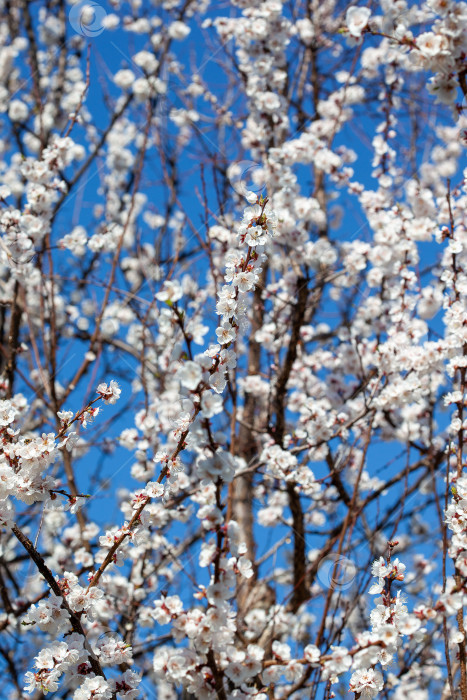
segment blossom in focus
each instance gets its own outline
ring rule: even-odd
[[[371,13],[369,9],[365,7],[352,6],[347,10],[346,17],[346,25],[350,35],[354,38],[360,38],[368,23]]]
[[[96,392],[99,394],[106,404],[115,404],[118,399],[120,398],[121,390],[115,380],[111,380],[109,385],[102,383],[97,386]]]

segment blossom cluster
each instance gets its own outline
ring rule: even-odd
[[[229,368],[234,368],[234,356],[232,352],[228,353],[228,348],[235,343],[238,331],[244,330],[248,324],[246,293],[254,289],[260,282],[262,269],[261,264],[265,262],[266,258],[265,254],[261,252],[268,240],[273,236],[277,226],[277,215],[267,206],[267,200],[260,199],[258,203],[246,208],[237,235],[239,244],[244,244],[248,246],[246,254],[237,249],[231,249],[226,256],[226,268],[225,279],[229,284],[224,285],[218,293],[218,299],[216,307],[217,314],[221,317],[221,322],[216,331],[218,342],[221,348],[216,370],[210,377],[210,383],[216,392],[221,392],[225,388],[226,382],[224,364]]]

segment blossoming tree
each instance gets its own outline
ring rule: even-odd
[[[358,698],[467,699],[467,664],[464,607],[467,601],[467,477],[464,453],[467,395],[467,118],[467,3],[454,0],[380,0],[365,7],[333,0],[287,3],[277,0],[140,0],[78,3],[74,0],[0,1],[0,432],[0,656],[4,677],[1,696],[13,699],[53,697],[77,700],[131,698],[237,700]]]

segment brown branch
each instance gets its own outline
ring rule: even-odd
[[[285,406],[286,390],[293,364],[297,356],[297,351],[300,338],[300,330],[304,321],[308,296],[308,289],[306,280],[303,278],[297,278],[298,299],[293,311],[291,336],[284,364],[280,372],[275,386],[274,409],[276,420],[274,431],[274,438],[277,444],[283,447],[283,438],[285,430]]]
[[[25,549],[50,588],[56,595],[62,598],[62,607],[68,612],[70,619],[70,623],[74,632],[78,633],[83,638],[88,655],[90,665],[94,673],[105,679],[105,675],[102,669],[99,661],[94,655],[87,641],[85,632],[82,626],[79,618],[71,609],[59,585],[55,579],[52,573],[45,563],[44,559],[32,543],[15,524],[11,529],[13,533]]]
[[[9,350],[9,355],[6,367],[7,393],[7,398],[11,398],[13,395],[14,382],[16,365],[16,358],[18,350],[18,342],[22,312],[22,308],[18,300],[20,288],[19,282],[16,280],[14,290],[14,295],[13,299],[8,340]]]
[[[275,419],[274,439],[282,449],[285,429],[285,401],[288,382],[292,368],[297,356],[297,351],[300,338],[300,330],[304,321],[308,296],[308,289],[306,279],[299,277],[297,281],[298,299],[293,311],[291,336],[284,364],[279,374],[275,389],[274,403]],[[306,578],[306,546],[304,516],[299,494],[296,490],[294,483],[287,483],[287,490],[293,522],[294,542],[294,584],[291,604],[291,609],[295,612],[301,604],[309,595]]]

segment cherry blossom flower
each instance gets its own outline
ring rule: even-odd
[[[115,404],[118,399],[120,398],[121,390],[115,380],[111,380],[109,385],[102,383],[98,386],[96,391],[107,404]]]
[[[352,6],[348,8],[346,15],[346,25],[351,36],[357,39],[359,38],[367,25],[372,12],[367,7],[363,7]]]

